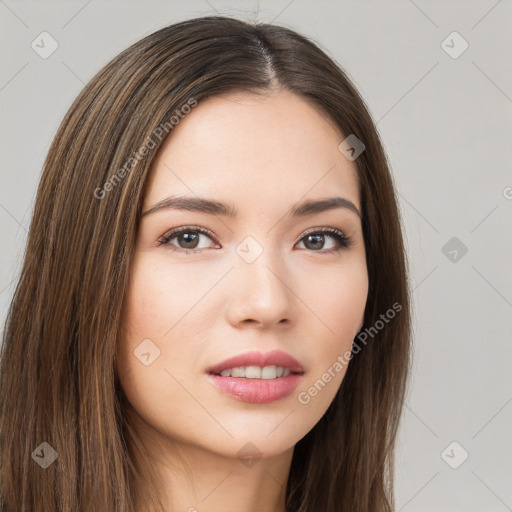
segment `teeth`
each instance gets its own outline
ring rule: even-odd
[[[261,373],[261,378],[264,379],[275,379],[277,376],[277,370],[276,366],[267,366],[262,368]]]
[[[232,369],[231,370],[231,376],[234,377],[245,377],[245,369],[240,367],[236,367]]]
[[[245,370],[245,377],[248,378],[254,378],[261,379],[262,377],[262,369],[261,367],[253,366],[247,366]]]
[[[285,377],[291,374],[290,369],[278,366],[266,366],[264,367],[252,366],[246,367],[237,367],[224,370],[219,374],[224,377],[233,377],[257,379],[273,379],[281,377]]]

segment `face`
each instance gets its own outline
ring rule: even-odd
[[[281,92],[258,96],[243,92],[203,100],[176,126],[157,154],[147,184],[129,287],[124,301],[122,327],[117,346],[116,365],[126,397],[152,438],[234,458],[246,443],[252,443],[264,458],[291,449],[323,416],[340,386],[347,368],[336,366],[362,326],[368,290],[368,280],[360,211],[360,192],[355,165],[337,149],[344,137],[323,115],[303,99],[291,93]],[[307,202],[343,198],[328,208],[296,209]],[[249,354],[249,358],[220,364],[227,359]],[[172,203],[168,199],[195,200],[191,203]],[[205,206],[199,199],[213,201]]]

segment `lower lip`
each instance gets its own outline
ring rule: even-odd
[[[303,375],[304,374],[291,374],[287,376],[273,379],[253,379],[247,378],[225,377],[213,374],[208,374],[209,380],[223,392],[238,400],[250,403],[262,404],[274,402],[290,395],[297,387]]]

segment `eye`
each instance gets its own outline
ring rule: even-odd
[[[165,245],[169,246],[169,249],[177,251],[183,251],[187,253],[192,253],[199,252],[203,249],[209,247],[209,245],[203,246],[200,245],[200,237],[213,239],[213,234],[206,228],[186,226],[184,227],[174,229],[162,236],[158,241],[158,246]],[[176,239],[177,243],[175,244],[171,242]]]
[[[206,229],[198,226],[184,226],[170,231],[161,237],[158,241],[159,246],[166,245],[173,251],[189,253],[197,253],[206,248],[212,247],[212,245],[207,243],[201,247],[201,237],[215,241],[213,233]],[[324,254],[335,253],[347,248],[352,244],[351,238],[345,235],[340,231],[334,228],[314,228],[303,235],[299,242],[304,244],[305,248],[313,252],[317,252]],[[332,241],[326,251],[324,246],[329,238]],[[220,246],[216,242],[214,247],[219,248]]]
[[[352,239],[344,234],[340,231],[334,228],[312,228],[314,229],[309,231],[300,239],[299,243],[303,243],[307,248],[314,252],[319,252],[326,254],[339,252],[349,247],[352,243]],[[320,251],[319,249],[323,249],[327,239],[335,240],[333,245],[332,241],[327,250]]]

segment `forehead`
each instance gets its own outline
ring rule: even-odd
[[[157,154],[151,169],[144,205],[150,205],[172,193],[216,197],[231,202],[238,200],[240,208],[245,204],[258,205],[263,209],[269,204],[295,202],[302,198],[341,194],[359,207],[359,186],[356,166],[339,151],[338,146],[345,137],[327,116],[302,98],[292,93],[281,91],[259,95],[243,92],[231,93],[202,100],[174,127]]]

